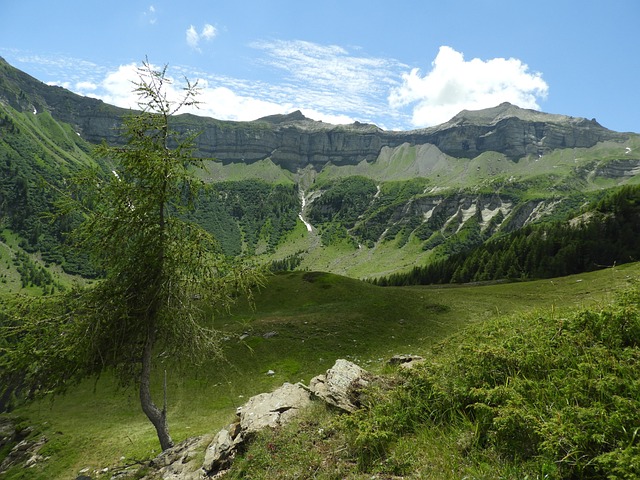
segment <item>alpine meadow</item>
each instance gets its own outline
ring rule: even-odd
[[[178,99],[168,95],[168,70],[144,61],[133,86],[139,105],[130,111],[41,82],[0,59],[0,479],[56,479],[630,479],[640,478],[640,134],[612,131],[594,120],[547,113],[503,103],[483,110],[463,110],[443,124],[417,130],[391,131],[360,122],[336,125],[307,118],[299,110],[248,121],[223,121],[182,111],[199,103],[199,84],[187,82]]]

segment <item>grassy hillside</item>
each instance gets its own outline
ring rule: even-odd
[[[169,359],[159,356],[157,372],[167,369],[169,380],[169,418],[174,438],[178,441],[190,436],[212,433],[229,422],[235,411],[251,395],[272,389],[286,381],[305,381],[330,367],[337,358],[348,358],[375,372],[381,371],[387,358],[396,353],[427,353],[435,343],[471,324],[481,324],[499,315],[534,310],[562,312],[570,308],[612,299],[615,292],[640,275],[640,264],[630,264],[613,269],[577,276],[534,282],[470,287],[436,288],[423,287],[383,288],[331,274],[292,272],[273,276],[255,299],[255,310],[241,302],[230,314],[217,316],[214,323],[220,329],[226,360],[215,360],[203,365],[176,365]],[[26,425],[36,426],[35,436],[45,434],[50,440],[40,452],[50,459],[29,470],[14,469],[5,478],[56,479],[74,478],[81,469],[113,468],[151,457],[158,453],[157,440],[151,426],[139,410],[136,392],[118,388],[107,375],[96,382],[85,382],[52,402],[46,400],[22,406],[10,414]],[[270,369],[276,373],[271,376],[266,374]]]
[[[484,479],[636,479],[640,474],[638,436],[640,417],[640,384],[637,379],[640,362],[640,291],[637,284],[613,301],[574,310],[543,309],[495,318],[467,327],[433,347],[422,364],[411,370],[385,371],[359,397],[364,407],[351,415],[338,415],[319,403],[290,425],[277,430],[263,431],[225,478],[277,479],[386,479],[399,478],[444,480],[465,478]]]

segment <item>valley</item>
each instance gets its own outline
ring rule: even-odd
[[[298,111],[245,122],[224,121],[187,114],[168,118],[179,137],[194,135],[194,156],[204,167],[191,169],[175,204],[161,211],[170,215],[214,238],[206,255],[256,267],[264,274],[250,297],[243,295],[239,280],[221,279],[236,286],[219,303],[234,302],[227,311],[216,303],[200,306],[221,350],[200,363],[181,362],[168,351],[153,351],[153,395],[167,400],[167,413],[175,441],[218,432],[248,398],[289,382],[306,384],[341,358],[355,362],[382,379],[367,394],[373,400],[350,420],[317,406],[297,426],[265,434],[229,474],[231,478],[304,478],[296,468],[334,468],[333,478],[405,478],[415,467],[437,479],[439,465],[423,464],[409,452],[412,442],[420,445],[419,455],[451,458],[451,478],[576,478],[595,467],[631,472],[638,450],[633,413],[638,402],[628,393],[637,383],[638,345],[637,307],[620,299],[636,297],[640,266],[640,133],[610,131],[595,120],[523,109],[505,102],[490,109],[461,112],[441,125],[413,131],[387,131],[368,124],[333,125],[307,118]],[[74,240],[74,232],[99,204],[86,201],[82,210],[68,207],[93,196],[78,188],[78,177],[97,191],[118,172],[117,158],[96,155],[99,144],[112,153],[125,146],[121,130],[126,110],[40,82],[0,59],[0,328],[0,405],[17,435],[0,438],[0,464],[9,457],[19,438],[45,438],[31,468],[18,461],[0,470],[6,479],[127,478],[154,478],[149,462],[160,453],[156,434],[139,407],[136,390],[122,386],[114,371],[122,367],[120,357],[99,376],[64,385],[65,395],[53,396],[38,386],[23,392],[21,379],[3,369],[17,335],[35,298],[45,314],[48,302],[105,282],[105,273]],[[593,433],[599,460],[583,465],[577,445],[558,457],[541,438],[564,438],[543,414],[560,401],[543,386],[531,405],[517,386],[530,386],[523,364],[553,357],[570,344],[588,356],[572,367],[584,396],[567,415],[567,429],[574,428],[573,417],[593,415],[593,391],[600,395],[604,419],[613,403],[626,413],[616,432]],[[466,382],[465,371],[475,371],[475,338],[485,341],[478,353],[488,366],[509,371],[497,384],[467,385],[443,397],[461,396],[461,410],[420,410],[404,424],[383,409],[416,402],[405,387],[439,398],[438,366],[448,361],[452,382]],[[427,356],[429,366],[415,377],[392,371],[386,362],[399,352]],[[541,346],[533,341],[552,331],[569,343],[557,348],[554,334]],[[54,315],[35,322],[45,337]],[[125,213],[134,215],[144,196],[135,204],[127,197]],[[281,461],[264,445],[275,445],[288,455]],[[525,459],[504,446],[524,445]],[[554,377],[563,367],[554,364],[546,377]],[[195,303],[207,291],[188,292]],[[225,262],[207,271],[226,272]],[[31,355],[43,354],[36,340]],[[179,253],[180,239],[168,243]],[[71,312],[64,305],[56,320]],[[90,366],[101,372],[101,358]],[[396,432],[382,421],[401,425]],[[65,334],[51,336],[64,344]]]

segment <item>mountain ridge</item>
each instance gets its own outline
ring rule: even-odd
[[[611,187],[636,183],[640,169],[640,135],[615,133],[590,120],[529,110],[505,103],[489,109],[461,112],[443,125],[408,132],[386,131],[369,124],[334,125],[305,117],[300,111],[264,117],[250,122],[224,121],[188,114],[173,117],[173,129],[200,133],[195,151],[207,160],[207,171],[197,172],[208,186],[192,215],[219,239],[228,255],[257,255],[264,263],[275,262],[310,270],[323,270],[359,278],[386,275],[447,256],[534,222],[562,218]],[[121,116],[129,111],[43,83],[0,60],[0,174],[0,213],[6,226],[16,234],[29,252],[39,252],[44,260],[62,264],[66,272],[87,275],[81,258],[71,261],[59,247],[77,219],[57,224],[43,221],[42,213],[52,213],[57,193],[41,189],[41,177],[63,192],[66,175],[78,164],[93,164],[91,145],[104,141],[113,144],[121,143],[118,127]]]
[[[202,131],[196,146],[202,156],[215,158],[223,163],[252,163],[269,158],[277,165],[292,172],[310,166],[319,171],[327,164],[342,165],[356,165],[362,161],[373,162],[384,147],[396,148],[405,143],[414,145],[433,144],[448,156],[471,159],[487,151],[500,152],[515,162],[528,155],[543,155],[557,148],[589,148],[604,140],[624,141],[630,135],[610,130],[591,120],[528,110],[506,103],[495,107],[476,111],[463,111],[444,124],[423,129],[403,131],[388,131],[373,125],[356,122],[349,125],[335,125],[309,119],[298,111],[283,115],[273,115],[246,122],[227,121],[187,114],[176,116],[175,123],[179,129]],[[82,137],[91,143],[100,143],[103,139],[112,144],[120,141],[117,133],[121,117],[130,110],[113,106],[96,99],[80,96],[62,88],[47,85],[13,67],[0,58],[0,98],[16,109],[40,111],[46,109],[58,120],[71,124]]]

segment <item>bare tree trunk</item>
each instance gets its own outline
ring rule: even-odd
[[[151,397],[150,383],[152,356],[153,347],[155,342],[155,332],[150,328],[145,345],[142,358],[142,368],[140,380],[140,400],[142,409],[155,428],[163,451],[173,447],[174,443],[170,436],[167,422],[166,401],[162,411],[155,405]]]

